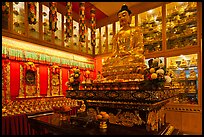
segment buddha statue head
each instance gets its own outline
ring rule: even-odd
[[[120,27],[125,27],[126,25],[128,28],[131,22],[131,13],[133,13],[129,10],[127,5],[123,4],[123,5],[117,14],[120,24]]]

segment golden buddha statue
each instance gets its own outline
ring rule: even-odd
[[[131,12],[126,5],[123,5],[121,9],[118,13],[119,23],[120,21],[120,27],[121,27],[119,31],[113,38],[113,47],[114,51],[110,57],[108,57],[108,59],[104,61],[103,67],[102,69],[103,71],[102,76],[108,80],[134,80],[136,79],[143,80],[144,78],[143,72],[146,67],[145,62],[144,50],[143,37],[142,30],[138,27],[132,27],[130,26],[131,18]]]
[[[194,56],[193,56],[190,61],[190,66],[192,67],[197,66],[197,62]]]
[[[179,75],[179,79],[182,80],[184,80],[186,78],[186,74],[184,70],[181,70]]]
[[[190,70],[190,74],[188,78],[190,80],[196,80],[197,76],[196,77],[196,72],[194,70]]]
[[[178,67],[175,61],[171,60],[170,63],[169,68],[176,69]]]
[[[183,59],[181,61],[180,67],[184,68],[187,67],[187,61]]]

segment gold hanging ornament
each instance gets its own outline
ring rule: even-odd
[[[49,13],[49,30],[51,30],[55,32],[57,29],[58,31],[57,24],[57,19],[58,21],[57,16],[57,9],[56,4],[58,3],[54,2],[50,2],[49,5],[50,10]]]
[[[66,31],[65,34],[66,32],[66,37],[72,37],[73,33],[73,26],[72,11],[72,3],[71,2],[67,2],[67,6],[65,7],[67,7],[66,20]]]
[[[81,42],[85,42],[85,34],[86,30],[85,21],[85,2],[80,2],[79,5],[79,12],[80,16],[79,21],[79,37],[80,35],[79,41]]]

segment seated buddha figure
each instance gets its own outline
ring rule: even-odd
[[[195,58],[196,57],[192,57],[190,61],[190,65],[191,67],[196,66],[197,66],[197,62]]]
[[[171,60],[170,63],[169,69],[170,68],[174,69],[177,68],[177,65],[175,61]]]
[[[184,80],[186,78],[186,74],[184,70],[181,70],[179,75],[179,79],[182,80]]]
[[[190,80],[196,80],[196,72],[194,70],[190,70],[190,74],[188,78]]]
[[[184,68],[187,67],[187,63],[186,60],[182,59],[181,62],[180,67]]]
[[[130,26],[131,18],[131,12],[126,5],[123,5],[121,9],[118,13],[117,15],[119,19],[120,25],[120,29],[118,33],[113,37],[113,48],[114,50],[111,56],[108,57],[104,62],[102,69],[103,73],[102,72],[103,77],[109,80],[122,79],[122,80],[139,79],[143,79],[144,77],[143,72],[146,67],[145,62],[144,50],[143,37],[142,30],[138,27],[132,27]]]

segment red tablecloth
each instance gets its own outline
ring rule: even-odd
[[[6,116],[2,117],[2,135],[36,135],[37,132],[33,129],[32,128],[28,122],[28,118],[26,114],[17,114],[19,115]],[[80,107],[73,107],[71,111],[70,110],[70,115],[75,115],[77,113],[77,109]],[[40,134],[46,134],[47,132],[47,130],[40,127],[38,128],[42,130]]]

